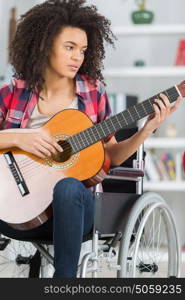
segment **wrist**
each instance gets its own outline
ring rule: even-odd
[[[12,137],[12,143],[14,147],[19,147],[19,142],[20,134],[18,133],[14,133]]]
[[[152,130],[148,129],[144,126],[140,131],[142,135],[143,135],[145,139],[149,137],[154,133],[156,129],[154,130]]]

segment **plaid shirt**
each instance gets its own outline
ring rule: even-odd
[[[35,106],[38,101],[38,96],[36,93],[32,92],[25,88],[25,81],[14,78],[10,84],[6,84],[0,88],[0,125],[1,129],[18,128],[26,128],[27,123],[30,118]],[[81,75],[77,74],[76,79],[76,93],[78,97],[78,109],[88,115],[94,123],[100,122],[107,118],[111,114],[111,110],[108,99],[106,91],[104,86],[101,82],[97,80],[96,87],[90,83],[86,75]],[[106,142],[113,136],[111,135],[107,137]]]

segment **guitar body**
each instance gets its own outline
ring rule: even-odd
[[[52,207],[53,189],[56,183],[60,180],[67,177],[73,177],[84,182],[87,186],[91,186],[101,181],[106,175],[110,166],[109,158],[105,159],[104,144],[100,141],[84,149],[78,153],[71,155],[66,147],[67,156],[61,162],[52,158],[41,159],[29,153],[22,151],[17,148],[6,149],[0,152],[0,183],[1,187],[0,200],[0,219],[10,224],[12,227],[23,230],[35,228],[45,222],[52,214]],[[84,130],[93,126],[92,121],[83,113],[77,110],[67,109],[57,114],[46,123],[43,127],[52,136],[58,141],[64,140]],[[13,157],[14,162],[12,167],[10,160]],[[18,177],[23,180],[20,185]]]

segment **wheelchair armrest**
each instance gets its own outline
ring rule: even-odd
[[[117,167],[116,168],[110,169],[108,175],[109,177],[113,178],[115,176],[126,177],[133,178],[140,177],[144,177],[144,171],[140,169],[136,168]]]

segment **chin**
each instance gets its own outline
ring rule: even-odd
[[[70,79],[74,79],[77,73],[78,72],[66,72],[66,74],[62,74],[61,77],[65,77]]]

